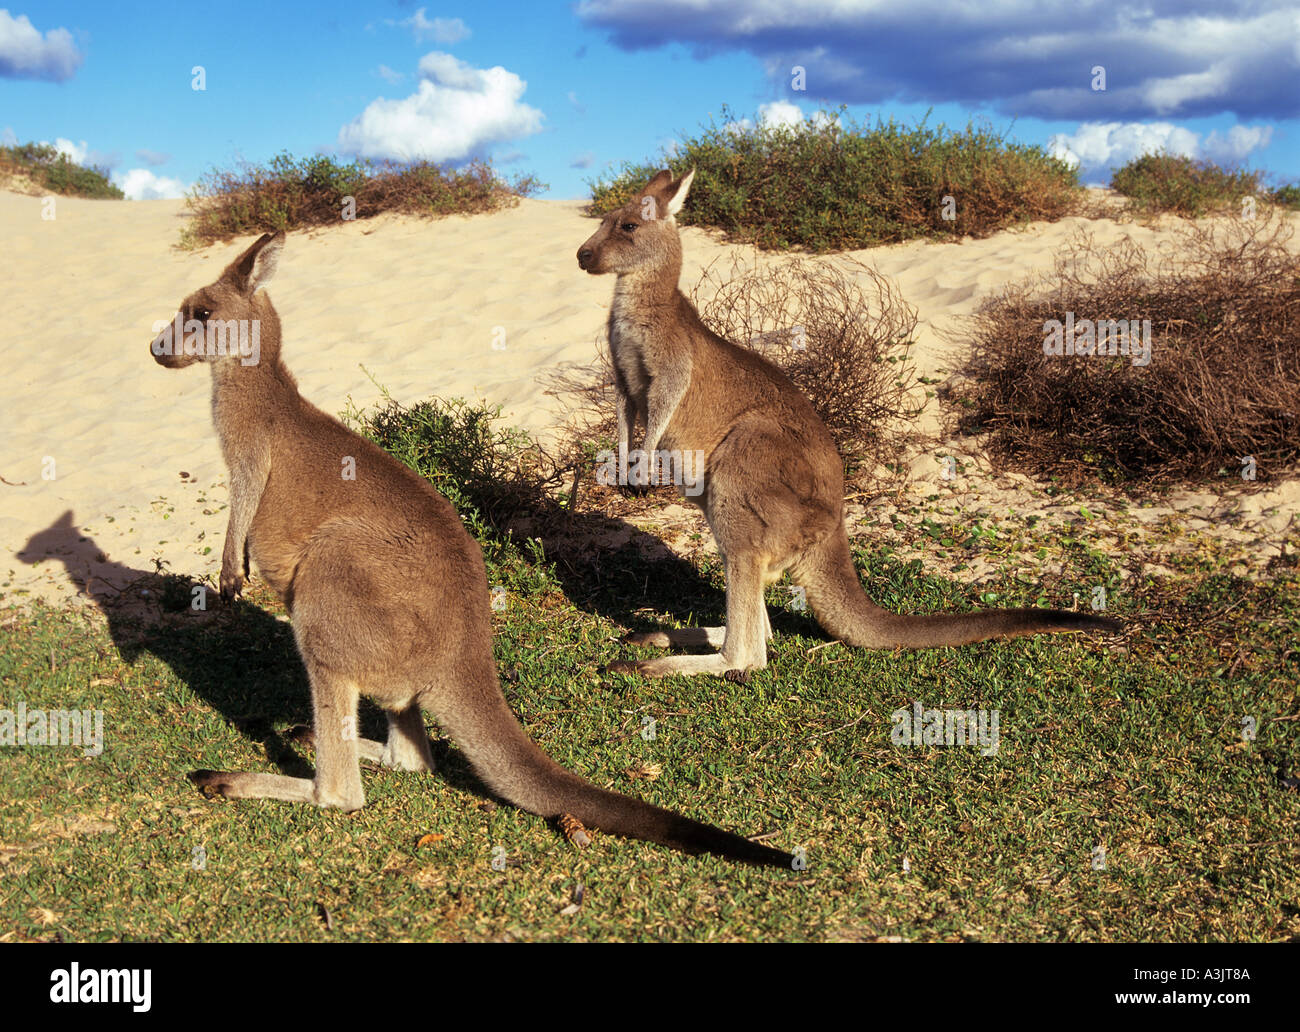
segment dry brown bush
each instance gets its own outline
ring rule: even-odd
[[[707,326],[726,339],[749,346],[781,368],[812,403],[834,437],[850,478],[898,462],[910,434],[899,418],[914,415],[909,397],[915,376],[908,352],[917,320],[915,312],[887,279],[863,264],[843,257],[835,259],[797,259],[751,267],[737,258],[724,273],[710,265],[688,294]],[[556,374],[551,380],[551,392],[568,396],[571,403],[560,446],[571,461],[592,460],[598,449],[611,447],[616,435],[613,373],[608,354],[607,336],[601,335],[594,364]]]
[[[989,452],[1002,465],[1078,483],[1093,476],[1118,484],[1229,476],[1239,483],[1243,457],[1254,456],[1258,480],[1266,480],[1300,458],[1300,257],[1292,247],[1293,227],[1276,216],[1185,225],[1175,246],[1151,253],[1128,239],[1104,249],[1082,233],[1058,259],[1053,275],[1013,285],[984,303],[970,322],[975,352],[962,380],[943,394],[957,409],[957,425],[965,433],[990,433]],[[1077,320],[1150,320],[1152,355],[1148,366],[1135,365],[1128,356],[1044,355],[1045,322],[1065,319],[1068,311]]]

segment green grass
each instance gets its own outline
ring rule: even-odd
[[[768,591],[775,634],[768,667],[742,686],[711,678],[651,680],[599,672],[613,658],[659,654],[619,644],[617,635],[669,619],[716,624],[722,615],[722,575],[716,560],[648,559],[638,543],[551,557],[480,519],[490,581],[509,590],[493,641],[504,692],[530,734],[557,760],[593,781],[749,834],[772,832],[775,846],[807,849],[806,871],[757,870],[602,835],[580,852],[543,820],[485,798],[456,747],[439,741],[436,776],[366,769],[367,808],[352,816],[272,801],[205,801],[184,777],[195,768],[302,772],[311,755],[286,744],[282,731],[309,718],[307,686],[281,606],[257,585],[236,606],[192,614],[187,581],[167,574],[152,581],[156,614],[14,611],[0,625],[0,707],[102,708],[108,747],[95,759],[74,748],[0,748],[0,939],[487,939],[750,940],[754,939],[1271,940],[1300,936],[1296,830],[1300,799],[1278,779],[1295,771],[1300,579],[1293,567],[1260,584],[1231,579],[1207,565],[1174,592],[1121,588],[1114,557],[1073,536],[1021,545],[1058,548],[1067,574],[1048,584],[1006,578],[979,591],[996,605],[1063,603],[1106,582],[1113,612],[1132,624],[1126,652],[1073,636],[894,654],[830,645],[780,585]],[[992,759],[972,749],[892,746],[890,713],[917,700],[929,707],[998,708],[1002,746]],[[875,545],[855,558],[878,603],[908,612],[968,607],[977,601],[959,582],[927,575]],[[997,538],[932,521],[935,544],[958,552],[999,548]],[[481,423],[455,407],[443,433],[481,432]],[[383,719],[364,708],[362,733],[380,735]],[[1241,741],[1241,716],[1257,717],[1257,739]],[[580,883],[585,895],[577,914],[562,914]],[[641,737],[645,716],[657,721],[654,740]],[[494,847],[505,849],[506,870],[493,869]],[[480,499],[470,487],[459,500],[469,511]],[[1106,870],[1093,869],[1096,847],[1105,847]]]
[[[1244,198],[1260,193],[1263,173],[1223,168],[1209,161],[1200,161],[1187,157],[1161,153],[1141,155],[1113,173],[1111,185],[1117,192],[1130,198],[1138,208],[1150,212],[1165,212],[1194,217],[1238,207]],[[1286,204],[1284,197],[1275,203]]]
[[[693,135],[685,135],[672,155],[625,165],[616,175],[591,181],[592,200],[588,213],[601,214],[626,203],[659,168],[668,167],[677,175],[696,168],[689,201],[678,217],[684,224],[719,228],[732,240],[773,249],[799,248],[814,252],[854,249],[924,237],[947,239],[967,235],[979,237],[1035,219],[1057,219],[1076,210],[1081,193],[1074,170],[1037,147],[1015,143],[986,126],[969,125],[959,130],[878,120],[874,126],[856,122],[843,112],[822,112],[797,127],[770,128],[737,119],[724,109],[721,123],[711,122]]]
[[[90,198],[125,199],[124,193],[109,180],[107,169],[80,165],[70,160],[50,145],[31,142],[25,144],[10,146],[0,146],[0,180],[10,176],[29,179],[35,187],[57,194]]]

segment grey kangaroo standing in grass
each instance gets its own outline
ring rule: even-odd
[[[155,337],[150,349],[158,363],[174,369],[205,360],[211,369],[213,417],[230,478],[230,516],[219,581],[222,598],[232,602],[242,588],[249,556],[291,612],[293,633],[310,681],[317,766],[314,780],[266,773],[193,772],[191,779],[202,788],[232,797],[282,799],[353,811],[365,805],[359,756],[405,770],[432,770],[433,760],[421,712],[425,708],[462,748],[489,789],[523,809],[549,818],[568,813],[590,827],[694,852],[705,851],[756,863],[790,866],[790,855],[622,795],[599,789],[553,762],[526,736],[501,694],[492,653],[491,600],[481,551],[448,501],[420,476],[304,399],[280,355],[280,321],[263,288],[275,271],[285,238],[265,234],[227,268],[215,283],[185,297],[175,323],[186,330],[185,346],[172,342],[172,326]],[[386,745],[356,737],[359,694],[373,698],[388,714]],[[213,346],[212,326],[232,327],[245,319],[260,330],[253,360],[236,350]]]
[[[676,179],[664,169],[624,206],[608,214],[576,254],[580,268],[592,274],[613,273],[617,276],[608,327],[616,387],[619,452],[624,456],[637,425],[644,425],[643,454],[703,455],[702,481],[686,496],[703,510],[723,559],[726,584],[726,626],[628,635],[634,645],[720,645],[721,652],[614,664],[615,669],[654,676],[714,672],[736,679],[766,665],[766,643],[771,634],[763,588],[786,572],[804,589],[808,606],[826,632],[850,645],[881,648],[956,645],[1046,631],[1119,630],[1116,620],[1077,612],[1028,608],[905,617],[877,607],[865,596],[852,562],[843,509],[843,466],[832,437],[806,398],[781,371],[753,351],[727,341],[708,329],[678,286],[683,254],[675,217],[685,200],[695,171]],[[654,470],[650,463],[634,462],[630,482],[643,487]]]

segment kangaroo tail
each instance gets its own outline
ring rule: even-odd
[[[791,868],[792,855],[615,792],[602,790],[555,763],[530,740],[502,697],[493,671],[490,684],[481,683],[474,707],[450,707],[458,712],[434,714],[461,747],[480,777],[499,796],[527,811],[550,819],[569,813],[587,826],[617,835],[650,841],[691,854],[705,852],[750,863]]]
[[[795,574],[805,588],[807,604],[825,631],[847,644],[872,648],[954,646],[995,638],[1006,638],[1045,632],[1098,630],[1115,634],[1124,627],[1118,620],[1079,612],[1033,608],[1003,609],[928,615],[899,615],[876,606],[866,597],[853,565],[846,532],[841,528],[818,543]]]

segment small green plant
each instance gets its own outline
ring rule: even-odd
[[[1269,196],[1270,200],[1277,205],[1295,210],[1300,210],[1300,184],[1289,184],[1278,188],[1272,191]]]
[[[51,145],[30,143],[0,148],[0,178],[27,178],[39,189],[62,195],[101,199],[124,199],[126,194],[109,180],[107,168],[93,166],[84,166],[74,162]]]
[[[1148,212],[1164,212],[1194,217],[1239,205],[1243,197],[1258,193],[1261,188],[1261,173],[1223,168],[1213,163],[1165,153],[1142,155],[1116,171],[1112,177],[1111,187],[1133,201],[1138,208]]]
[[[556,517],[562,509],[554,491],[562,484],[566,471],[557,467],[541,447],[524,430],[501,426],[501,409],[458,399],[434,398],[408,405],[399,404],[383,388],[380,405],[362,411],[349,401],[342,420],[426,479],[452,503],[474,536],[483,544],[489,566],[500,566],[517,573],[525,567],[527,557],[512,533],[512,524],[518,520]]]
[[[724,107],[720,124],[712,121],[699,133],[685,138],[674,154],[655,161],[627,164],[612,178],[589,181],[593,196],[587,214],[600,215],[627,202],[658,168],[669,167],[677,175],[696,168],[690,199],[679,218],[683,223],[722,229],[731,240],[770,249],[798,248],[819,252],[853,249],[923,237],[943,238],[980,237],[1032,219],[1058,219],[1077,209],[1081,194],[1075,171],[1038,147],[1010,142],[987,126],[968,125],[961,130],[878,121],[874,127],[858,124],[841,111],[822,112],[796,126],[765,126],[735,119]]]
[[[336,223],[344,218],[366,219],[388,211],[430,216],[491,211],[512,204],[545,188],[535,177],[521,176],[507,183],[486,162],[474,162],[461,169],[447,169],[425,162],[398,164],[359,160],[344,164],[325,154],[300,159],[283,152],[263,166],[248,164],[236,170],[213,170],[199,182],[186,200],[194,218],[182,232],[182,246],[197,247],[236,236]]]

